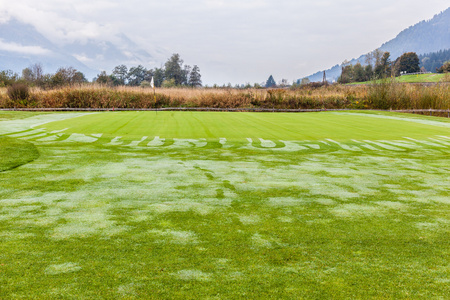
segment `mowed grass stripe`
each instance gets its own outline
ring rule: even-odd
[[[272,140],[321,140],[329,138],[338,141],[349,141],[353,139],[401,139],[406,136],[421,139],[439,135],[449,136],[450,132],[448,128],[413,122],[409,120],[373,118],[362,115],[340,114],[327,112],[323,113],[304,113],[300,114],[280,113],[240,113],[218,112],[117,112],[92,114],[77,118],[58,121],[40,126],[50,131],[68,128],[65,133],[95,134],[100,132],[106,137],[112,137],[121,136],[125,139],[139,139],[144,136],[152,137],[157,136],[164,138],[202,138],[211,139],[226,138],[230,140],[239,140],[249,138],[255,139],[260,138]]]

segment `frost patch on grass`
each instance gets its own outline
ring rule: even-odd
[[[26,233],[14,231],[2,231],[1,233],[0,231],[0,236],[1,240],[5,241],[12,240],[19,240],[31,238],[35,236],[35,234],[31,233]]]
[[[287,141],[281,140],[279,141],[285,144],[285,147],[281,148],[277,148],[280,150],[289,151],[295,151],[308,150],[308,148],[304,147],[293,141]]]
[[[119,145],[123,144],[123,141],[121,141],[121,136],[120,136],[113,138],[110,143],[106,144],[107,145]]]
[[[144,141],[149,137],[147,136],[145,136],[141,138],[141,139],[137,141],[133,141],[129,144],[125,146],[132,147],[137,147],[139,144],[140,143]]]
[[[344,144],[338,142],[331,139],[325,139],[328,140],[330,142],[337,144],[338,146],[345,150],[352,151],[362,151],[361,149],[355,146],[351,146]]]
[[[433,222],[418,222],[414,225],[418,228],[424,230],[435,230],[443,228],[446,228],[450,226],[450,220],[442,218],[437,218],[433,220],[435,221]]]
[[[52,135],[42,138],[35,140],[38,142],[49,142],[54,141],[58,139],[62,136],[62,134],[58,134],[56,135]]]
[[[221,269],[226,269],[228,266],[229,259],[223,258],[216,258],[215,260],[214,258],[214,263],[216,268]]]
[[[396,147],[392,146],[388,144],[386,144],[379,142],[367,140],[364,140],[364,142],[373,144],[379,147],[387,150],[400,151],[404,151],[406,150]]]
[[[377,201],[375,203],[381,206],[391,209],[398,210],[402,210],[408,208],[408,205],[405,204],[401,202],[391,201]]]
[[[276,147],[276,143],[272,142],[274,141],[269,140],[265,140],[261,138],[259,138],[259,139],[261,143],[261,147],[267,148],[271,148]]]
[[[268,202],[266,203],[272,206],[282,207],[291,206],[296,206],[300,205],[305,204],[306,201],[302,199],[291,197],[278,197],[274,198],[269,198]]]
[[[330,199],[318,199],[314,200],[314,201],[320,204],[329,206],[332,205],[336,204],[336,202],[334,200]]]
[[[76,272],[82,269],[78,264],[70,262],[66,263],[54,265],[51,265],[47,267],[44,271],[46,274],[52,275],[63,274],[67,273]]]
[[[357,204],[343,204],[331,209],[329,211],[339,217],[343,217],[364,216],[371,216],[379,214],[381,210],[378,208],[374,206],[365,205]]]
[[[293,218],[286,216],[281,216],[279,218],[278,216],[278,220],[281,222],[286,223],[291,223],[295,220]]]
[[[13,134],[8,135],[9,137],[20,138],[24,137],[39,134],[41,134],[45,131],[41,129],[38,130],[32,130],[24,132]]]
[[[320,145],[316,144],[304,144],[304,145],[313,149],[319,150],[320,149]]]
[[[208,144],[207,143],[206,139],[202,138],[203,139],[180,139],[174,138],[174,144],[166,148],[180,148],[199,147],[204,147]]]
[[[268,240],[258,233],[255,233],[251,238],[251,242],[252,246],[260,248],[270,248],[272,247],[272,243]]]
[[[81,116],[88,114],[89,113],[54,113],[50,114],[44,114],[22,119],[16,119],[4,121],[0,121],[0,134],[6,134],[25,130],[47,123],[76,117]]]
[[[377,114],[354,113],[342,112],[335,112],[335,114],[356,115],[367,117],[386,119],[398,120],[417,123],[428,125],[431,125],[441,127],[445,127],[450,128],[450,123],[436,121],[417,118],[398,117],[385,115]]]
[[[450,196],[431,196],[427,198],[431,201],[440,203],[445,204],[450,204]]]
[[[159,136],[155,136],[154,139],[147,144],[148,147],[156,147],[164,145],[165,141],[164,137],[162,140]]]
[[[124,296],[131,296],[136,295],[135,290],[136,284],[134,283],[128,283],[130,284],[121,285],[117,288],[117,292],[121,295]]]
[[[395,140],[397,141],[391,141],[383,140],[382,142],[394,145],[394,146],[405,147],[403,148],[414,149],[418,149],[423,148],[423,147],[414,143],[405,141],[401,141]]]
[[[97,229],[89,226],[85,224],[76,224],[70,223],[72,224],[67,224],[59,226],[55,228],[51,237],[57,239],[67,239],[73,237],[87,237],[87,236],[95,234],[97,231]]]
[[[316,184],[309,187],[309,190],[311,194],[320,195],[344,199],[352,198],[356,198],[360,197],[360,194],[346,190],[345,188],[330,184],[324,184],[316,183]]]
[[[182,212],[193,211],[201,215],[206,215],[211,213],[214,209],[214,208],[206,204],[196,202],[192,202],[188,200],[183,201],[168,202],[152,204],[148,208],[155,212],[162,214],[172,212]]]
[[[199,270],[193,269],[188,269],[186,270],[181,270],[176,273],[174,273],[170,274],[181,280],[189,281],[193,280],[198,281],[210,281],[212,278],[212,274],[203,272]]]
[[[27,140],[35,139],[39,137],[43,137],[49,135],[46,133],[43,133],[35,135],[31,136],[28,136],[20,138],[20,139]]]
[[[428,222],[419,222],[415,224],[416,227],[423,230],[434,230],[440,227],[440,224],[436,223]]]
[[[244,275],[242,272],[236,271],[237,272],[232,272],[226,275],[226,280],[234,281],[235,280],[241,280]]]
[[[256,224],[261,222],[261,220],[260,216],[256,215],[240,215],[239,218],[240,222],[246,225]]]
[[[190,244],[195,244],[199,243],[198,239],[195,233],[191,231],[185,231],[165,230],[161,230],[153,229],[155,230],[150,230],[149,233],[160,236],[161,237],[166,238],[170,243],[175,244],[185,245]]]
[[[68,138],[63,142],[73,142],[88,143],[92,143],[98,140],[98,138],[90,137],[83,134],[79,134],[75,133],[73,134],[71,134],[69,138]]]
[[[432,142],[421,140],[417,140],[412,138],[406,137],[404,137],[404,138],[412,141],[418,143],[424,144],[428,146],[436,147],[441,148],[447,148],[444,145],[438,144]]]

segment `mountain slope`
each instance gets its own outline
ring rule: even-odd
[[[101,70],[105,70],[109,72],[116,66],[122,64],[130,66],[136,66],[140,64],[147,66],[151,66],[155,65],[165,57],[167,57],[167,53],[163,50],[157,48],[153,50],[152,55],[147,51],[142,49],[126,36],[120,33],[114,36],[113,40],[99,40],[89,39],[82,42],[73,42],[60,45],[53,43],[43,35],[36,30],[32,25],[20,22],[14,19],[11,19],[5,23],[0,23],[0,70],[4,70],[9,69],[19,73],[24,69],[35,63],[41,63],[46,73],[53,73],[60,67],[72,67],[84,73],[89,80],[95,77]]]
[[[71,66],[90,76],[95,75],[95,71],[79,61],[71,55],[65,53],[50,41],[38,32],[33,26],[12,19],[8,22],[0,25],[0,70],[9,69],[18,72],[31,65],[37,63],[42,63],[45,72],[54,72],[60,67],[64,67]]]
[[[380,50],[390,52],[392,61],[406,52],[416,52],[418,55],[428,53],[435,52],[446,49],[450,49],[450,7],[444,11],[436,15],[430,20],[426,21],[422,21],[402,31],[393,39],[380,46]],[[337,80],[341,73],[341,65],[336,65],[326,71],[327,80],[332,81]],[[312,82],[322,81],[323,75],[323,70],[306,77]],[[354,64],[358,62],[365,65],[365,55],[362,55],[356,59],[352,59],[349,63]],[[301,79],[297,80],[300,84]]]

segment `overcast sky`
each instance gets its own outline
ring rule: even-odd
[[[284,78],[291,81],[327,68],[375,49],[394,37],[402,30],[422,20],[430,19],[436,14],[450,6],[448,0],[371,0],[307,0],[192,0],[188,1],[174,0],[82,0],[72,1],[50,0],[0,0],[0,20],[13,16],[36,26],[39,31],[54,42],[61,43],[84,40],[88,38],[107,39],[117,33],[122,32],[151,52],[156,46],[165,49],[168,54],[179,53],[186,64],[199,66],[204,84],[220,83],[248,83],[263,82],[272,74],[277,82]]]

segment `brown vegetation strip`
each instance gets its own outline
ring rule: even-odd
[[[157,89],[155,95],[153,90],[149,88],[138,88],[122,87],[114,88],[92,85],[73,87],[67,87],[55,90],[41,90],[35,88],[31,90],[27,99],[17,100],[11,100],[4,91],[0,90],[0,108],[67,109],[81,110],[86,108],[98,110],[126,109],[135,110],[139,109],[196,110],[245,111],[284,111],[288,112],[315,111],[338,109],[414,110],[431,109],[447,110],[450,106],[450,86],[446,84],[440,84],[433,86],[411,85],[405,85],[388,82],[366,86],[353,86],[333,85],[318,87],[309,87],[293,89],[196,89],[187,88]]]

